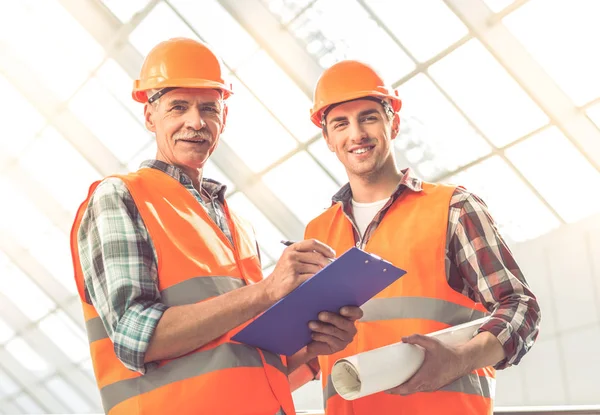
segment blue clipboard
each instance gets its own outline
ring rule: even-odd
[[[308,327],[309,321],[318,319],[318,314],[323,311],[338,312],[340,308],[347,305],[360,306],[406,273],[407,272],[378,257],[356,248],[351,248],[312,277],[300,285],[290,293],[272,306],[233,337],[232,340],[247,344],[279,354],[290,356],[312,341],[311,331]]]

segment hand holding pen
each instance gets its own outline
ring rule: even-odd
[[[287,240],[281,240],[280,242],[284,245],[288,247],[297,242],[295,242]],[[329,262],[333,262],[335,259],[335,255],[334,253],[334,257],[328,257],[326,258]]]
[[[267,294],[271,301],[277,301],[282,298],[302,283],[314,275],[330,263],[335,256],[335,252],[328,246],[317,240],[311,239],[290,244],[284,251],[278,261],[272,273],[263,281],[265,285]]]

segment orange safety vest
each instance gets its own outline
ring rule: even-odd
[[[281,414],[294,415],[295,411],[288,381],[285,357],[256,348],[230,340],[245,324],[227,333],[194,351],[179,358],[159,361],[157,367],[149,368],[144,375],[126,368],[117,358],[113,345],[93,305],[86,301],[83,276],[78,253],[77,235],[81,220],[91,197],[99,182],[95,182],[91,187],[87,198],[78,211],[71,233],[71,246],[77,286],[82,303],[94,369],[105,412],[112,415],[123,414],[251,414],[268,415]],[[123,180],[131,194],[152,239],[157,254],[158,282],[162,303],[168,306],[176,306],[200,302],[261,280],[262,273],[252,229],[242,220],[224,207],[232,234],[234,247],[194,197],[177,180],[156,169],[144,168],[134,173],[118,177]]]
[[[482,305],[455,291],[448,285],[445,270],[445,254],[449,204],[455,187],[423,183],[423,192],[404,191],[389,209],[363,250],[377,255],[406,270],[407,274],[362,306],[364,316],[357,324],[357,334],[352,342],[342,351],[329,356],[318,356],[322,374],[324,402],[327,415],[446,414],[492,414],[495,383],[495,369],[488,367],[474,371],[438,391],[431,393],[418,393],[407,396],[391,395],[382,392],[352,401],[346,401],[337,394],[331,382],[331,367],[339,359],[401,341],[401,337],[417,333],[424,334],[483,317],[487,312]],[[339,253],[343,253],[355,244],[352,224],[343,211],[340,201],[309,223],[305,233],[305,238],[315,238],[329,245]]]

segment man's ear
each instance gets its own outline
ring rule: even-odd
[[[392,121],[391,136],[391,140],[395,139],[398,135],[400,130],[400,118],[398,113],[396,112]]]
[[[152,132],[156,133],[156,126],[153,119],[153,116],[155,112],[155,107],[154,109],[153,104],[147,103],[145,103],[144,108],[144,113],[145,125],[148,130]]]
[[[224,103],[223,110],[223,119],[220,133],[224,133],[223,132],[225,128],[228,112],[228,106],[225,104]]]
[[[326,142],[327,147],[328,147],[331,152],[335,152],[335,148],[331,142],[330,138],[327,134],[325,129],[323,129],[323,136]]]

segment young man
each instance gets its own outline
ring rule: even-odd
[[[137,172],[108,178],[92,185],[88,197],[79,209],[71,234],[71,240],[76,282],[83,307],[94,369],[105,412],[112,414],[295,414],[287,375],[317,356],[342,350],[355,334],[354,320],[363,316],[359,308],[342,307],[341,314],[322,313],[321,321],[311,323],[314,341],[290,358],[229,340],[246,323],[264,311],[324,266],[334,254],[330,247],[315,241],[302,241],[287,248],[270,276],[263,280],[257,247],[251,227],[229,210],[224,198],[225,186],[203,177],[203,167],[217,145],[226,123],[227,109],[225,102],[232,90],[222,79],[218,59],[206,45],[190,39],[179,38],[160,43],[147,56],[133,91],[133,99],[144,104],[145,126],[157,136],[157,159],[144,162]]]
[[[423,182],[408,169],[400,171],[395,164],[393,142],[399,133],[401,101],[396,91],[386,87],[380,76],[368,65],[355,61],[344,61],[334,65],[323,73],[316,86],[311,119],[322,131],[329,148],[345,167],[349,181],[333,198],[332,206],[308,224],[305,236],[319,240],[341,253],[354,246],[375,254],[406,270],[407,274],[362,307],[365,316],[357,323],[357,335],[347,348],[340,352],[319,358],[324,390],[324,403],[327,415],[408,414],[492,414],[496,371],[518,363],[536,340],[540,318],[539,307],[511,253],[501,237],[484,203],[477,197],[462,188]],[[335,392],[330,379],[331,367],[337,359],[387,345],[399,341],[419,345],[426,350],[424,364],[410,380],[388,391],[353,401],[345,401]],[[423,334],[483,317],[489,311],[492,315],[471,341],[459,347],[447,346]]]

